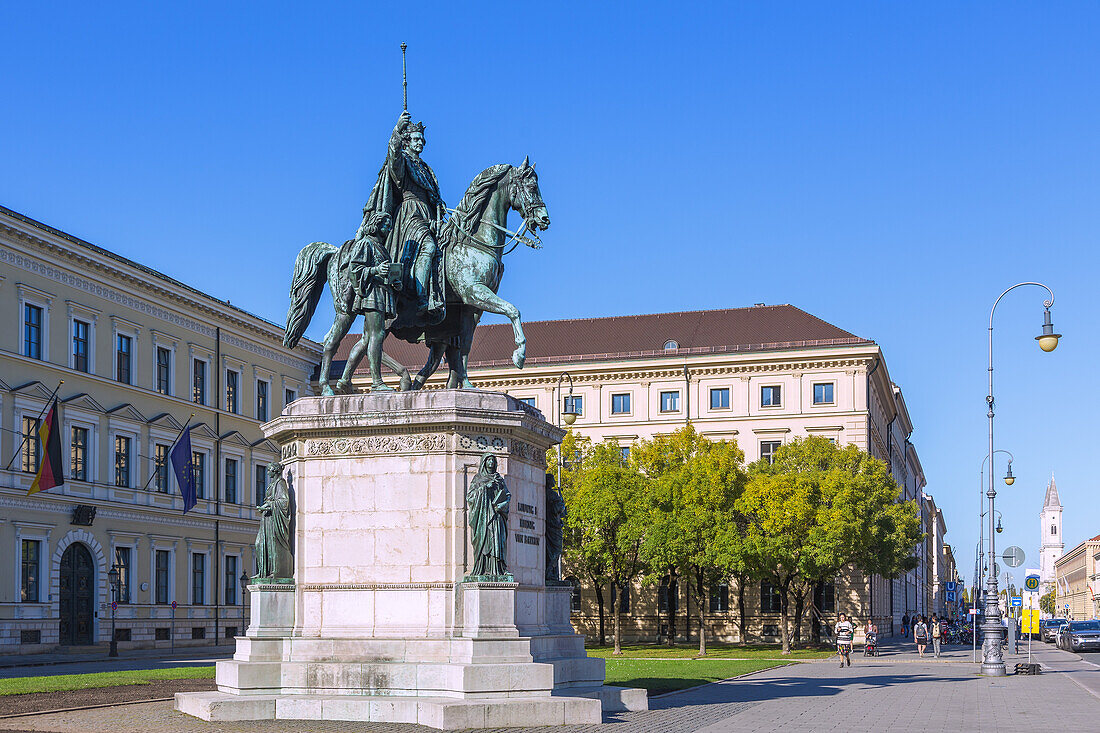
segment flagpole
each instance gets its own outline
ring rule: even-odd
[[[45,405],[36,420],[39,424],[65,380],[59,380],[58,385],[47,400]],[[28,439],[32,437],[31,435],[24,435],[22,440],[4,470],[9,470],[17,457],[18,457]]]
[[[187,421],[169,448],[169,454],[178,442],[180,438],[189,426],[190,421],[195,415],[195,413],[191,413]],[[141,489],[146,491],[149,484],[155,476],[157,471],[155,453],[153,457],[154,465],[153,471]]]

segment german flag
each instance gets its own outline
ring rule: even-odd
[[[58,403],[56,396],[49,411],[38,432],[40,443],[44,448],[44,453],[39,470],[27,494],[29,496],[38,492],[51,489],[64,483],[62,472],[61,435],[58,420]]]

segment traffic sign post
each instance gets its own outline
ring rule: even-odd
[[[1038,591],[1040,583],[1040,579],[1038,575],[1030,575],[1025,578],[1025,588],[1030,591]]]
[[[1022,597],[1016,596],[1010,598],[1010,602],[1012,607],[1022,607],[1023,605]]]

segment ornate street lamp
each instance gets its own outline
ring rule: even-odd
[[[979,597],[986,568],[981,559],[985,545],[985,518],[987,513],[984,507],[985,502],[984,497],[985,485],[984,472],[986,464],[989,460],[988,455],[983,458],[980,471],[979,498],[979,542],[976,548],[975,575],[975,586],[971,602],[974,630],[972,637],[972,656],[973,662],[977,663],[977,610],[979,606]],[[1012,463],[1015,457],[1010,451],[1003,449],[997,449],[994,453],[1005,453],[1008,457],[1008,465],[1006,474],[1003,479],[1006,485],[1012,486],[1016,478],[1012,475]]]
[[[563,372],[559,377],[557,383],[557,400],[558,419],[559,427],[563,421],[568,426],[573,425],[580,414],[576,409],[573,391],[573,381],[571,375],[567,372]],[[558,448],[557,473],[557,486],[561,488],[561,472],[563,461],[562,450],[560,444]],[[561,387],[563,379],[567,379],[569,384],[569,393],[564,401],[561,397]]]
[[[249,604],[246,598],[246,594],[248,591],[249,577],[247,573],[242,570],[239,580],[241,591],[242,615],[242,630],[241,634],[245,636],[247,629],[247,612]]]
[[[990,525],[989,566],[991,571],[995,565],[995,529],[993,525],[994,506],[996,493],[992,464],[995,451],[994,442],[993,337],[993,322],[996,308],[1000,301],[1008,292],[1023,286],[1036,286],[1045,289],[1050,297],[1044,301],[1044,322],[1041,335],[1035,338],[1044,352],[1050,352],[1056,348],[1061,335],[1054,332],[1050,311],[1055,299],[1052,290],[1044,284],[1036,282],[1022,282],[1007,288],[995,301],[990,312],[988,328],[988,343],[989,349],[988,372],[989,389],[987,394],[988,440],[988,458],[991,470],[986,494],[989,504],[988,512]],[[983,629],[983,659],[980,674],[992,676],[1003,676],[1007,674],[1001,645],[1004,629],[1001,624],[1001,615],[998,600],[998,581],[995,573],[990,571],[987,575],[987,583]]]
[[[107,575],[111,592],[112,601],[111,608],[111,615],[112,625],[111,638],[109,644],[109,657],[118,657],[116,626],[116,612],[120,582],[120,571],[117,563],[112,565]]]

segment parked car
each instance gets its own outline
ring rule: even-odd
[[[1067,619],[1061,618],[1054,618],[1050,619],[1040,619],[1040,639],[1045,642],[1055,642],[1058,629],[1064,624],[1068,623]]]
[[[1068,649],[1068,641],[1069,621],[1059,626],[1055,638],[1055,645],[1061,649]]]
[[[1073,621],[1064,627],[1062,648],[1068,651],[1082,651],[1092,649],[1100,649],[1100,621],[1096,620],[1088,621]]]

